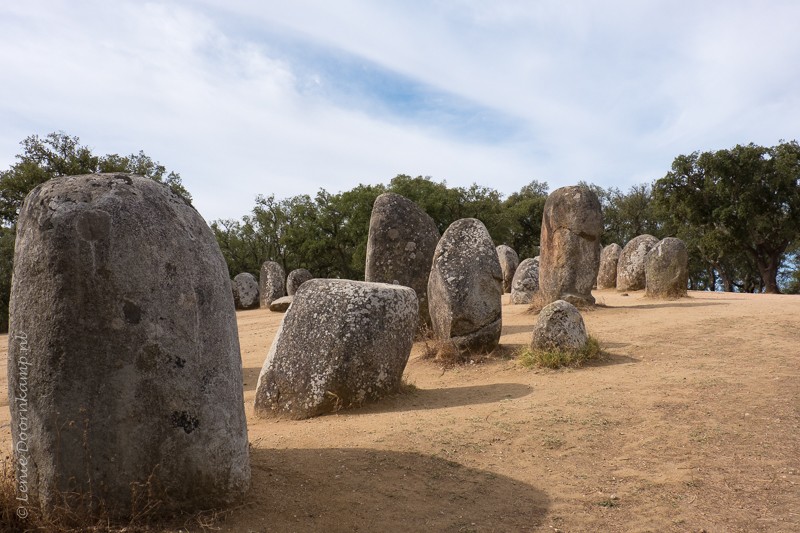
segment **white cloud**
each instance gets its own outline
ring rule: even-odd
[[[206,218],[237,217],[251,209],[255,194],[314,194],[320,186],[336,192],[363,182],[386,182],[397,173],[426,174],[463,186],[475,181],[510,193],[532,179],[547,180],[553,187],[585,180],[623,187],[662,176],[678,153],[729,146],[738,142],[776,143],[780,138],[795,138],[800,116],[798,97],[800,37],[793,24],[800,12],[796,3],[701,3],[425,2],[242,2],[191,2],[24,2],[0,7],[0,68],[5,74],[0,90],[0,165],[7,167],[22,137],[61,129],[79,136],[99,153],[144,151],[181,174]],[[449,123],[437,124],[434,111],[426,121],[373,111],[357,94],[343,103],[326,94],[326,77],[282,45],[307,42],[312,50],[328,47],[344,57],[360,58],[419,85],[515,120],[522,129],[497,141],[465,137]]]

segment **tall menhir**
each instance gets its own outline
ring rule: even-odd
[[[53,179],[37,187],[27,196],[19,216],[10,307],[9,390],[17,475],[27,474],[29,499],[49,513],[69,499],[69,504],[101,505],[113,515],[128,515],[144,493],[164,511],[206,509],[220,506],[239,498],[250,484],[246,422],[243,407],[242,372],[233,299],[226,265],[212,234],[201,216],[168,188],[149,179],[123,174],[96,174]],[[14,399],[23,381],[28,394],[23,411]]]

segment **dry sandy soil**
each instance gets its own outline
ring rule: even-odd
[[[416,343],[405,376],[418,390],[359,409],[303,421],[266,421],[253,418],[252,404],[257,377],[282,315],[260,310],[238,313],[254,478],[247,501],[227,514],[216,526],[227,532],[352,531],[519,531],[608,532],[615,531],[800,532],[800,296],[694,293],[679,301],[653,301],[634,291],[628,297],[609,290],[594,292],[602,306],[583,314],[588,327],[605,352],[601,360],[579,370],[527,370],[511,359],[499,357],[448,370],[422,358],[423,345]],[[535,317],[522,306],[505,305],[502,344],[506,355],[527,344]],[[7,401],[3,397],[0,424],[8,428]],[[3,451],[10,451],[10,437],[7,429],[0,436]]]

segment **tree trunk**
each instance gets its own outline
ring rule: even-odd
[[[780,261],[781,253],[771,253],[757,258],[757,265],[764,284],[764,292],[768,294],[781,294],[777,284],[777,277]]]

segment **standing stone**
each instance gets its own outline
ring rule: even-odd
[[[623,249],[618,262],[616,287],[618,291],[637,290],[641,290],[645,288],[645,258],[647,254],[659,241],[653,236],[648,234],[644,234],[636,237],[627,243]]]
[[[254,405],[256,417],[273,417],[306,418],[375,400],[398,390],[411,349],[417,321],[418,303],[413,289],[396,285],[329,279],[313,279],[303,284],[297,291],[276,335],[259,377]]]
[[[513,279],[510,299],[512,304],[530,304],[535,294],[539,289],[539,264],[540,256],[523,260],[518,267]]]
[[[444,233],[435,250],[428,286],[429,304],[434,334],[441,340],[450,340],[461,353],[489,353],[498,346],[502,326],[501,311],[502,285],[502,272],[495,247],[483,223],[473,218],[456,220]]]
[[[596,280],[600,262],[598,242],[603,230],[603,220],[600,203],[595,193],[585,186],[568,186],[553,191],[547,198],[544,208],[540,244],[539,290],[543,305],[561,299],[578,306],[593,305],[595,300],[591,293],[592,287]]]
[[[575,306],[563,300],[559,300],[544,307],[540,312],[533,329],[531,347],[535,349],[545,350],[578,351],[584,348],[588,342],[588,336],[582,316]]]
[[[432,218],[409,199],[394,193],[384,193],[377,197],[373,205],[369,228],[366,257],[365,281],[395,284],[411,287],[415,291],[419,302],[419,330],[430,325],[429,305],[427,289],[431,263],[436,246],[439,240],[439,232]]]
[[[236,500],[248,489],[250,476],[241,361],[235,312],[226,263],[211,231],[196,210],[165,186],[146,178],[124,174],[98,174],[56,178],[39,185],[27,196],[19,215],[10,306],[9,361],[9,388],[13,441],[18,466],[24,457],[27,471],[17,471],[17,479],[26,478],[28,493],[48,514],[65,504],[78,505],[79,495],[92,495],[92,506],[101,502],[112,516],[126,516],[131,512],[133,489],[138,486],[139,497],[152,490],[166,512],[214,508]]]
[[[616,288],[618,262],[623,249],[617,243],[613,243],[603,248],[600,257],[600,263],[597,281],[597,289],[603,289]]]
[[[308,269],[296,269],[291,271],[287,277],[286,286],[287,296],[293,296],[302,283],[314,278]]]
[[[268,308],[272,301],[286,295],[285,281],[286,277],[285,271],[281,265],[273,261],[267,261],[262,264],[260,272],[259,281],[260,308]]]
[[[519,265],[519,258],[517,253],[510,247],[506,245],[500,245],[496,248],[503,276],[503,290],[505,294],[512,291],[512,282],[516,271]]]
[[[688,251],[683,241],[677,238],[667,237],[656,244],[648,253],[645,259],[646,289],[645,295],[649,297],[662,298],[679,298],[687,295],[688,273]]]
[[[253,309],[259,307],[259,284],[255,276],[249,273],[241,273],[233,278],[233,291],[235,307],[242,310]]]

